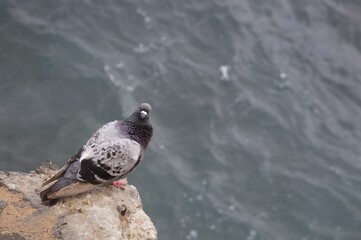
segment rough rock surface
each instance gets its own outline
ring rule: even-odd
[[[42,183],[57,171],[49,160],[37,168],[36,170],[29,173],[13,172],[4,172],[0,171],[0,240],[7,239],[11,239],[18,240],[22,239],[47,240],[53,239],[76,240],[86,239],[133,240],[153,240],[157,239],[157,233],[155,228],[149,217],[143,212],[141,201],[138,192],[134,186],[127,185],[124,190],[119,189],[109,186],[101,186],[90,192],[63,199],[53,206],[49,207],[42,205],[38,194]]]

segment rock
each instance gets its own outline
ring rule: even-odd
[[[0,214],[2,213],[3,209],[6,209],[4,208],[8,205],[7,204],[5,201],[1,201],[0,199]]]
[[[13,233],[9,234],[0,234],[0,240],[26,240],[25,238],[16,233]]]
[[[119,189],[109,186],[101,186],[94,190],[86,193],[64,199],[52,207],[43,206],[40,200],[38,193],[42,183],[57,171],[53,164],[49,161],[39,166],[36,170],[29,173],[13,172],[4,172],[0,171],[0,240],[5,239],[29,239],[44,240],[54,239],[77,240],[85,239],[134,240],[157,240],[157,234],[156,230],[150,219],[143,210],[139,194],[135,187],[131,185],[126,185],[124,190]]]

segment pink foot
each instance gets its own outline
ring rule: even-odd
[[[127,183],[120,181],[114,181],[113,183],[112,181],[112,186],[113,186],[120,189],[124,190],[124,186],[128,184]]]

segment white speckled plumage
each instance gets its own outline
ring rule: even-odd
[[[101,178],[103,177],[97,175],[97,172],[93,172],[94,176],[96,180],[103,183],[120,179],[126,177],[137,162],[137,161],[142,159],[143,154],[143,150],[140,144],[134,140],[130,139],[125,135],[122,134],[118,127],[119,123],[118,120],[105,125],[92,136],[85,145],[79,160],[81,162],[85,159],[94,162],[95,166],[105,170],[110,175],[114,178],[110,180]],[[87,181],[78,172],[77,177],[79,181]]]

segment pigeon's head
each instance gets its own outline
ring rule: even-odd
[[[142,103],[126,120],[121,123],[122,127],[131,137],[132,138],[139,142],[144,148],[145,149],[150,141],[152,137],[153,133],[153,128],[151,122],[150,124],[150,119],[151,105],[147,103]]]
[[[141,119],[149,119],[151,110],[151,105],[147,103],[142,103],[139,107],[138,109]]]
[[[151,105],[147,103],[143,103],[139,105],[139,106],[125,121],[132,125],[133,124],[139,124],[143,125],[146,124],[150,124],[150,119]]]

